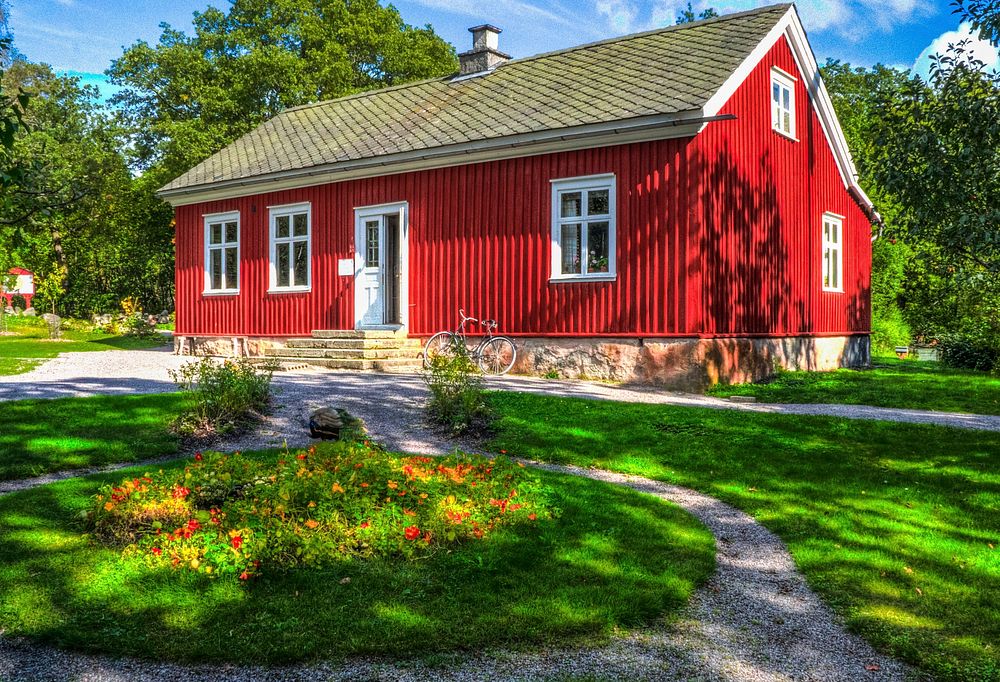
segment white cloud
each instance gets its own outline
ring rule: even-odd
[[[637,31],[635,23],[639,12],[635,3],[628,0],[598,0],[595,5],[596,12],[605,19],[609,27],[614,33],[621,34]]]
[[[923,51],[913,65],[913,71],[926,80],[929,76],[932,55],[945,53],[950,45],[955,45],[964,40],[970,41],[964,46],[977,59],[985,63],[988,69],[1000,69],[1000,52],[987,41],[980,39],[977,33],[969,23],[962,23],[957,30],[943,33],[932,41]]]
[[[432,9],[440,10],[472,17],[483,20],[485,15],[507,14],[524,15],[566,25],[575,25],[576,21],[560,13],[553,12],[535,4],[521,0],[492,0],[487,7],[478,0],[412,0],[417,4]]]

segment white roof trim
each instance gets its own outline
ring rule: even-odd
[[[764,38],[705,105],[703,113],[706,118],[716,116],[783,35],[790,47],[828,143],[832,151],[845,187],[855,195],[857,199],[865,205],[876,220],[880,220],[872,202],[857,183],[857,171],[831,100],[821,77],[818,65],[795,7],[791,6]]]

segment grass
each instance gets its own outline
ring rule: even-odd
[[[186,398],[180,394],[158,394],[152,395],[0,401],[0,480],[24,478],[56,471],[150,458],[175,453],[178,448],[177,438],[168,432],[168,425],[186,405]]]
[[[744,413],[503,393],[490,397],[501,416],[491,448],[541,460],[598,467],[640,475],[698,489],[749,512],[783,539],[813,588],[846,619],[848,626],[881,648],[914,663],[944,680],[1000,680],[1000,517],[1000,434],[957,430],[931,426]]]
[[[49,340],[46,326],[39,321],[19,319],[8,317],[7,322],[12,335],[0,335],[0,375],[12,375],[29,371],[45,360],[54,358],[62,352],[76,352],[143,349],[164,345],[164,340],[159,338],[145,339],[135,337],[107,335],[99,331],[64,329],[61,340]]]
[[[1000,411],[1000,377],[981,372],[950,369],[939,363],[889,358],[875,358],[871,369],[843,369],[830,372],[781,372],[770,381],[756,384],[718,385],[710,389],[707,393],[720,396],[742,395],[755,396],[761,401],[779,403],[840,403],[999,415]]]
[[[563,514],[545,524],[505,527],[483,540],[418,561],[353,559],[329,569],[303,569],[265,575],[249,584],[123,560],[119,552],[96,544],[84,534],[81,513],[91,508],[100,484],[147,472],[135,467],[132,472],[73,479],[0,498],[0,585],[18,587],[0,590],[0,626],[7,636],[23,635],[78,650],[143,656],[163,660],[277,663],[360,654],[428,657],[455,650],[546,645],[587,644],[604,640],[620,629],[648,623],[677,612],[714,568],[714,543],[709,532],[679,508],[632,491],[589,480],[553,474],[539,474],[555,491],[554,500]],[[274,451],[247,455],[272,459],[282,454]]]

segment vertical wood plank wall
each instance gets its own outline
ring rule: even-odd
[[[564,336],[727,336],[840,335],[870,331],[870,223],[845,189],[788,45],[782,38],[721,111],[737,119],[714,122],[694,138],[607,147],[379,177],[181,207],[177,209],[177,334],[184,335],[302,336],[314,329],[348,329],[354,326],[354,278],[337,276],[337,260],[354,255],[354,208],[404,200],[410,205],[409,315],[411,335],[423,335],[454,326],[459,307],[476,316],[497,318],[503,333]],[[611,282],[550,283],[550,179],[610,172],[617,177],[617,281]],[[268,294],[268,206],[312,202],[313,289],[308,293]],[[240,295],[204,296],[203,214],[237,210],[241,216]],[[800,77],[795,87],[798,141],[788,140],[770,129],[769,77],[772,64]],[[821,291],[821,219],[825,210],[844,216],[843,294]]]

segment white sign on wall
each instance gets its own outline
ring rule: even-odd
[[[353,276],[355,273],[355,265],[353,259],[338,259],[338,276]]]

